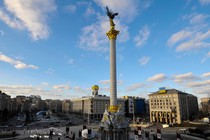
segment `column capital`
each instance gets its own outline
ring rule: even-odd
[[[109,110],[111,112],[112,112],[116,113],[118,109],[118,106],[110,105]]]
[[[116,38],[120,31],[116,30],[113,28],[112,28],[105,34],[108,36],[109,40],[114,39],[116,40]]]

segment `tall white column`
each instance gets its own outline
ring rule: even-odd
[[[117,86],[116,69],[116,40],[117,36],[119,33],[119,31],[115,30],[115,25],[113,21],[114,20],[110,18],[110,26],[111,26],[109,31],[107,33],[108,39],[109,37],[110,45],[110,104],[109,111],[115,113],[116,113],[118,109],[117,100]]]
[[[116,70],[116,40],[114,39],[110,39],[110,106],[117,106],[117,85]]]

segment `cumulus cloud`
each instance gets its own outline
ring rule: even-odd
[[[35,40],[42,39],[46,39],[49,35],[49,29],[47,23],[47,21],[49,14],[56,10],[56,6],[54,0],[44,0],[46,1],[40,0],[17,0],[13,1],[9,0],[4,0],[4,9],[0,9],[0,19],[6,23],[6,24],[12,28],[18,29],[21,30],[27,30],[34,41]]]
[[[171,46],[179,42],[180,41],[184,40],[188,38],[191,38],[193,34],[193,32],[185,30],[182,30],[172,35],[168,41],[168,45]]]
[[[95,15],[96,13],[96,12],[92,6],[91,3],[89,3],[85,12],[85,16],[87,17],[91,15]]]
[[[146,87],[145,86],[145,84],[141,83],[138,83],[128,86],[126,90],[129,91],[134,91],[138,89]]]
[[[42,82],[41,85],[45,86],[49,86],[49,83],[46,82]]]
[[[71,88],[70,85],[66,84],[63,84],[59,85],[54,85],[53,88],[59,90],[69,90]]]
[[[91,88],[85,88],[78,86],[74,86],[73,89],[75,92],[76,93],[75,96],[76,97],[78,98],[78,94],[81,94],[81,96],[90,96],[91,94]]]
[[[200,78],[192,74],[194,73],[190,72],[188,73],[176,75],[173,77],[174,81],[178,83],[185,82],[186,81],[199,80]]]
[[[162,82],[167,79],[166,75],[162,73],[158,74],[157,74],[147,79],[147,81],[152,82]]]
[[[114,21],[116,25],[116,30],[120,30],[120,34],[117,36],[118,40],[118,42],[124,42],[128,40],[129,38],[128,26],[125,25],[125,21],[128,22],[132,21],[140,12],[142,10],[144,10],[151,6],[151,1],[139,0],[124,0],[119,3],[119,1],[115,0],[109,1],[109,2],[105,0],[94,0],[94,2],[98,5],[104,10],[107,5],[114,12],[118,12],[119,16],[116,17]],[[108,40],[105,34],[109,31],[109,27],[110,27],[109,23],[108,18],[107,16],[102,16],[98,13],[95,13],[95,10],[91,7],[89,3],[85,2],[81,3],[78,4],[82,5],[88,5],[86,12],[87,15],[92,14],[96,15],[98,19],[94,24],[86,26],[81,30],[81,34],[79,38],[79,47],[83,49],[92,51],[101,52],[107,52],[109,48]],[[125,11],[126,8],[126,13]]]
[[[3,37],[4,35],[4,31],[2,30],[0,30],[0,33]]]
[[[102,84],[107,85],[105,84],[110,84],[110,80],[100,80],[99,83]],[[122,80],[117,80],[117,84],[120,85],[122,85],[124,81]]]
[[[203,63],[208,59],[210,58],[210,52],[208,52],[201,61],[201,63]]]
[[[210,4],[210,0],[199,0],[199,1],[202,5],[206,5]]]
[[[109,21],[105,19],[107,19],[107,17],[99,17],[99,21],[91,25],[86,26],[81,30],[81,34],[79,38],[79,47],[86,50],[98,52],[106,52],[109,50],[108,39],[105,33],[109,31]],[[129,38],[128,27],[120,23],[120,21],[116,19],[115,21],[116,27],[116,28],[120,30],[120,34],[116,37],[118,37],[118,41],[121,42],[127,41]]]
[[[178,32],[171,35],[167,42],[168,46],[176,46],[176,51],[179,52],[196,50],[204,48],[210,47],[210,43],[206,40],[210,37],[210,29],[208,28],[208,24],[205,23],[205,21],[208,17],[209,19],[209,15],[201,14],[189,14],[191,15],[186,15],[182,18],[185,20],[188,20],[190,25],[187,27]]]
[[[77,8],[76,5],[70,4],[66,6],[65,9],[66,10],[71,13],[74,13],[75,12]]]
[[[74,64],[75,60],[73,59],[69,59],[68,62],[68,64]]]
[[[45,88],[46,86],[42,84],[43,85],[38,86],[28,85],[0,85],[0,89],[7,94],[13,97],[17,96],[18,95],[30,96],[31,95],[41,95],[41,98],[47,99],[51,98],[49,99],[56,99],[64,97],[65,91],[67,90],[59,90],[59,93],[57,89],[53,89],[53,88],[48,86],[47,89]]]
[[[207,73],[203,73],[202,77],[205,78],[206,78],[210,77],[210,72],[205,72]]]
[[[49,68],[44,72],[47,74],[52,74],[56,71],[53,69]]]
[[[0,52],[0,61],[2,61],[8,63],[12,65],[17,69],[28,69],[26,68],[33,69],[37,69],[40,67],[34,66],[36,65],[26,64],[18,60],[13,59],[7,56]]]
[[[199,88],[193,89],[193,93],[198,94],[202,94],[209,95],[210,91],[210,88],[208,87],[204,88]]]
[[[147,57],[145,56],[141,58],[137,61],[142,65],[146,65],[150,60],[150,57]]]
[[[206,80],[206,81],[195,82],[191,82],[186,85],[189,87],[205,87],[203,86],[209,87],[210,85],[210,80]]]
[[[137,34],[134,38],[134,42],[135,42],[137,47],[140,47],[145,44],[149,37],[150,33],[150,31],[147,25],[145,25],[141,30],[140,28],[138,35]]]
[[[196,25],[204,23],[205,21],[205,20],[210,16],[205,14],[191,13],[193,14],[188,14],[183,16],[184,21],[185,20],[189,20],[189,23],[193,25]]]
[[[114,11],[112,12],[117,12],[119,13],[121,18],[126,19],[126,23],[128,21],[132,21],[137,15],[139,13],[138,10],[139,12],[139,7],[138,7],[140,2],[137,0],[128,0],[130,1],[125,0],[121,0],[120,2],[117,0],[94,0],[100,7],[101,5],[101,8],[105,10],[106,5],[107,6],[112,10]],[[126,13],[125,11],[126,8]]]

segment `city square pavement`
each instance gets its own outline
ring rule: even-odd
[[[70,138],[67,138],[65,137],[66,133],[66,127],[53,127],[55,128],[49,127],[51,128],[45,128],[35,129],[35,128],[27,130],[25,129],[16,130],[16,132],[21,135],[19,135],[15,137],[2,139],[3,140],[24,140],[37,139],[37,137],[32,138],[30,135],[39,135],[45,133],[46,133],[46,136],[49,136],[50,130],[50,129],[54,129],[54,132],[58,133],[59,131],[60,135],[54,135],[52,136],[52,140],[70,140]],[[162,129],[161,132],[162,140],[176,140],[176,128],[169,128],[165,129]],[[138,138],[140,139],[138,140],[151,140],[153,139],[153,135],[157,135],[156,134],[155,128],[148,129],[148,128],[146,129],[142,129],[142,136]],[[83,126],[84,125],[80,125],[78,126],[70,126],[69,135],[70,136],[71,136],[71,132],[74,133],[75,133],[75,139],[78,140],[79,136],[79,130],[82,130]],[[98,126],[96,125],[92,125],[86,128],[91,128],[93,132],[97,132],[98,130]],[[133,130],[135,129],[138,130],[135,128],[133,129],[131,129],[130,136],[130,140],[134,140],[135,138]],[[184,135],[182,135],[182,139],[185,140],[194,140],[196,139],[192,137],[188,138],[184,137]],[[145,137],[145,131],[150,132],[148,138]],[[39,138],[39,140],[49,139],[50,138],[45,138],[41,137],[43,138]],[[100,139],[100,135],[98,133],[98,138],[95,138],[95,140]],[[200,140],[202,140],[201,138]]]

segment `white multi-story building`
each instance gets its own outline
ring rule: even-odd
[[[150,120],[151,122],[170,123],[176,123],[180,124],[182,121],[190,119],[190,117],[196,116],[198,111],[198,104],[197,97],[193,95],[174,89],[165,90],[167,89],[163,89],[149,95],[150,116]]]
[[[72,110],[75,112],[81,113],[82,116],[86,116],[87,117],[89,115],[91,119],[101,119],[103,116],[103,112],[104,114],[105,109],[110,103],[110,97],[108,97],[104,95],[91,95],[93,96],[89,96],[75,99],[70,100],[72,101]],[[124,105],[125,99],[122,99],[118,98],[117,102],[119,106],[123,111],[124,109]]]

